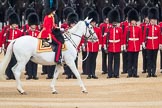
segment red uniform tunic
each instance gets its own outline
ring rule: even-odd
[[[129,25],[128,21],[124,21],[120,23],[120,27],[122,28],[123,34],[125,30],[125,28]]]
[[[4,38],[3,41],[4,39],[5,48],[7,48],[10,42],[13,40],[22,36],[22,31],[18,28],[13,29],[10,27],[8,28],[7,29],[4,34],[2,34]]]
[[[67,31],[69,28],[69,26],[66,22],[62,24],[61,27],[62,29],[63,27],[64,31]]]
[[[112,26],[111,24],[105,23],[101,23],[99,27],[100,27],[102,33],[101,44],[102,42],[102,47],[104,47],[103,44],[106,40],[105,33],[106,35],[106,29]]]
[[[127,26],[124,33],[124,38],[125,36],[124,40],[124,44],[127,45],[127,51],[132,52],[139,52],[140,50],[140,46],[142,43],[142,34],[141,27],[137,26]],[[130,35],[127,35],[128,31],[130,31]]]
[[[106,43],[108,47],[107,50],[109,52],[121,52],[121,46],[123,42],[122,41],[122,31],[121,27],[111,27],[107,29],[106,28],[106,32],[108,33],[109,31],[109,36],[106,38],[109,40],[105,40],[104,43],[105,45]],[[108,35],[106,34],[105,33],[105,37]]]
[[[2,46],[3,41],[1,40],[3,40],[2,36],[2,32],[0,30],[0,49]]]
[[[33,36],[31,37],[36,37],[37,39],[37,37],[40,32],[37,30],[33,31],[29,28],[30,29],[26,30],[25,34],[28,35]]]
[[[53,38],[51,39],[59,45],[57,47],[58,51],[56,51],[55,62],[58,62],[60,57],[60,55],[61,51],[60,53],[62,45],[60,41],[58,41],[52,33],[52,29],[55,29],[56,28],[55,19],[54,21],[54,17],[51,13],[50,15],[46,15],[44,19],[43,26],[43,28],[41,32],[39,33],[38,38],[46,39],[49,38]]]
[[[87,44],[86,51],[91,52],[98,52],[99,48],[100,47],[98,46],[102,44],[101,39],[102,35],[101,30],[99,27],[94,27],[94,30],[97,36],[98,36],[98,40],[100,41],[94,42],[88,41]]]
[[[160,27],[157,25],[147,25],[146,29],[149,29],[148,30],[148,36],[146,36],[147,34],[146,32],[147,30],[144,32],[144,36],[143,41],[145,41],[146,45],[146,49],[155,50],[153,49],[158,49],[159,48],[160,38]]]
[[[159,23],[160,29],[160,40],[159,44],[161,44],[162,46],[162,22]]]

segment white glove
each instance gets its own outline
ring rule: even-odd
[[[85,51],[85,46],[82,42],[82,50]]]
[[[64,28],[60,28],[60,31],[63,32],[66,30]]]
[[[124,45],[121,45],[121,51],[125,50],[124,49],[124,47],[123,49]]]
[[[140,51],[142,51],[142,45],[140,45]]]
[[[127,51],[126,46],[127,45],[123,45],[123,51]]]
[[[49,46],[50,44],[48,42],[44,42],[44,46]]]
[[[146,49],[145,43],[143,41],[142,45],[143,49]]]
[[[99,45],[99,51],[101,51],[101,47],[103,46]]]
[[[162,44],[159,44],[159,49],[162,50]]]
[[[107,50],[106,45],[105,43],[104,45],[104,50],[106,51]]]

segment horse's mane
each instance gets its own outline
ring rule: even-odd
[[[70,32],[76,32],[78,29],[79,25],[82,25],[80,24],[84,22],[83,21],[79,21],[75,26],[68,30]]]

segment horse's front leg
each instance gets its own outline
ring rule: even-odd
[[[67,62],[67,64],[75,75],[78,80],[79,84],[82,89],[82,93],[88,93],[85,87],[80,75],[78,69],[77,69],[74,61],[69,61],[71,62]]]
[[[16,80],[17,85],[17,89],[20,94],[25,95],[26,95],[26,93],[23,89],[21,83],[20,78],[22,70],[22,69],[26,66],[20,63],[17,63],[12,69],[13,72]]]
[[[58,93],[55,88],[56,81],[58,77],[59,73],[58,68],[60,68],[60,66],[56,65],[55,68],[53,78],[50,86],[52,90],[52,94],[58,94]]]

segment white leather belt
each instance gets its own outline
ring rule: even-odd
[[[135,41],[139,40],[139,38],[129,38],[130,41]]]
[[[147,39],[158,39],[157,35],[156,37],[154,37],[150,36],[152,37],[147,37]]]
[[[7,40],[7,42],[11,42],[13,40]]]
[[[109,42],[115,43],[120,42],[120,40],[109,40]]]

